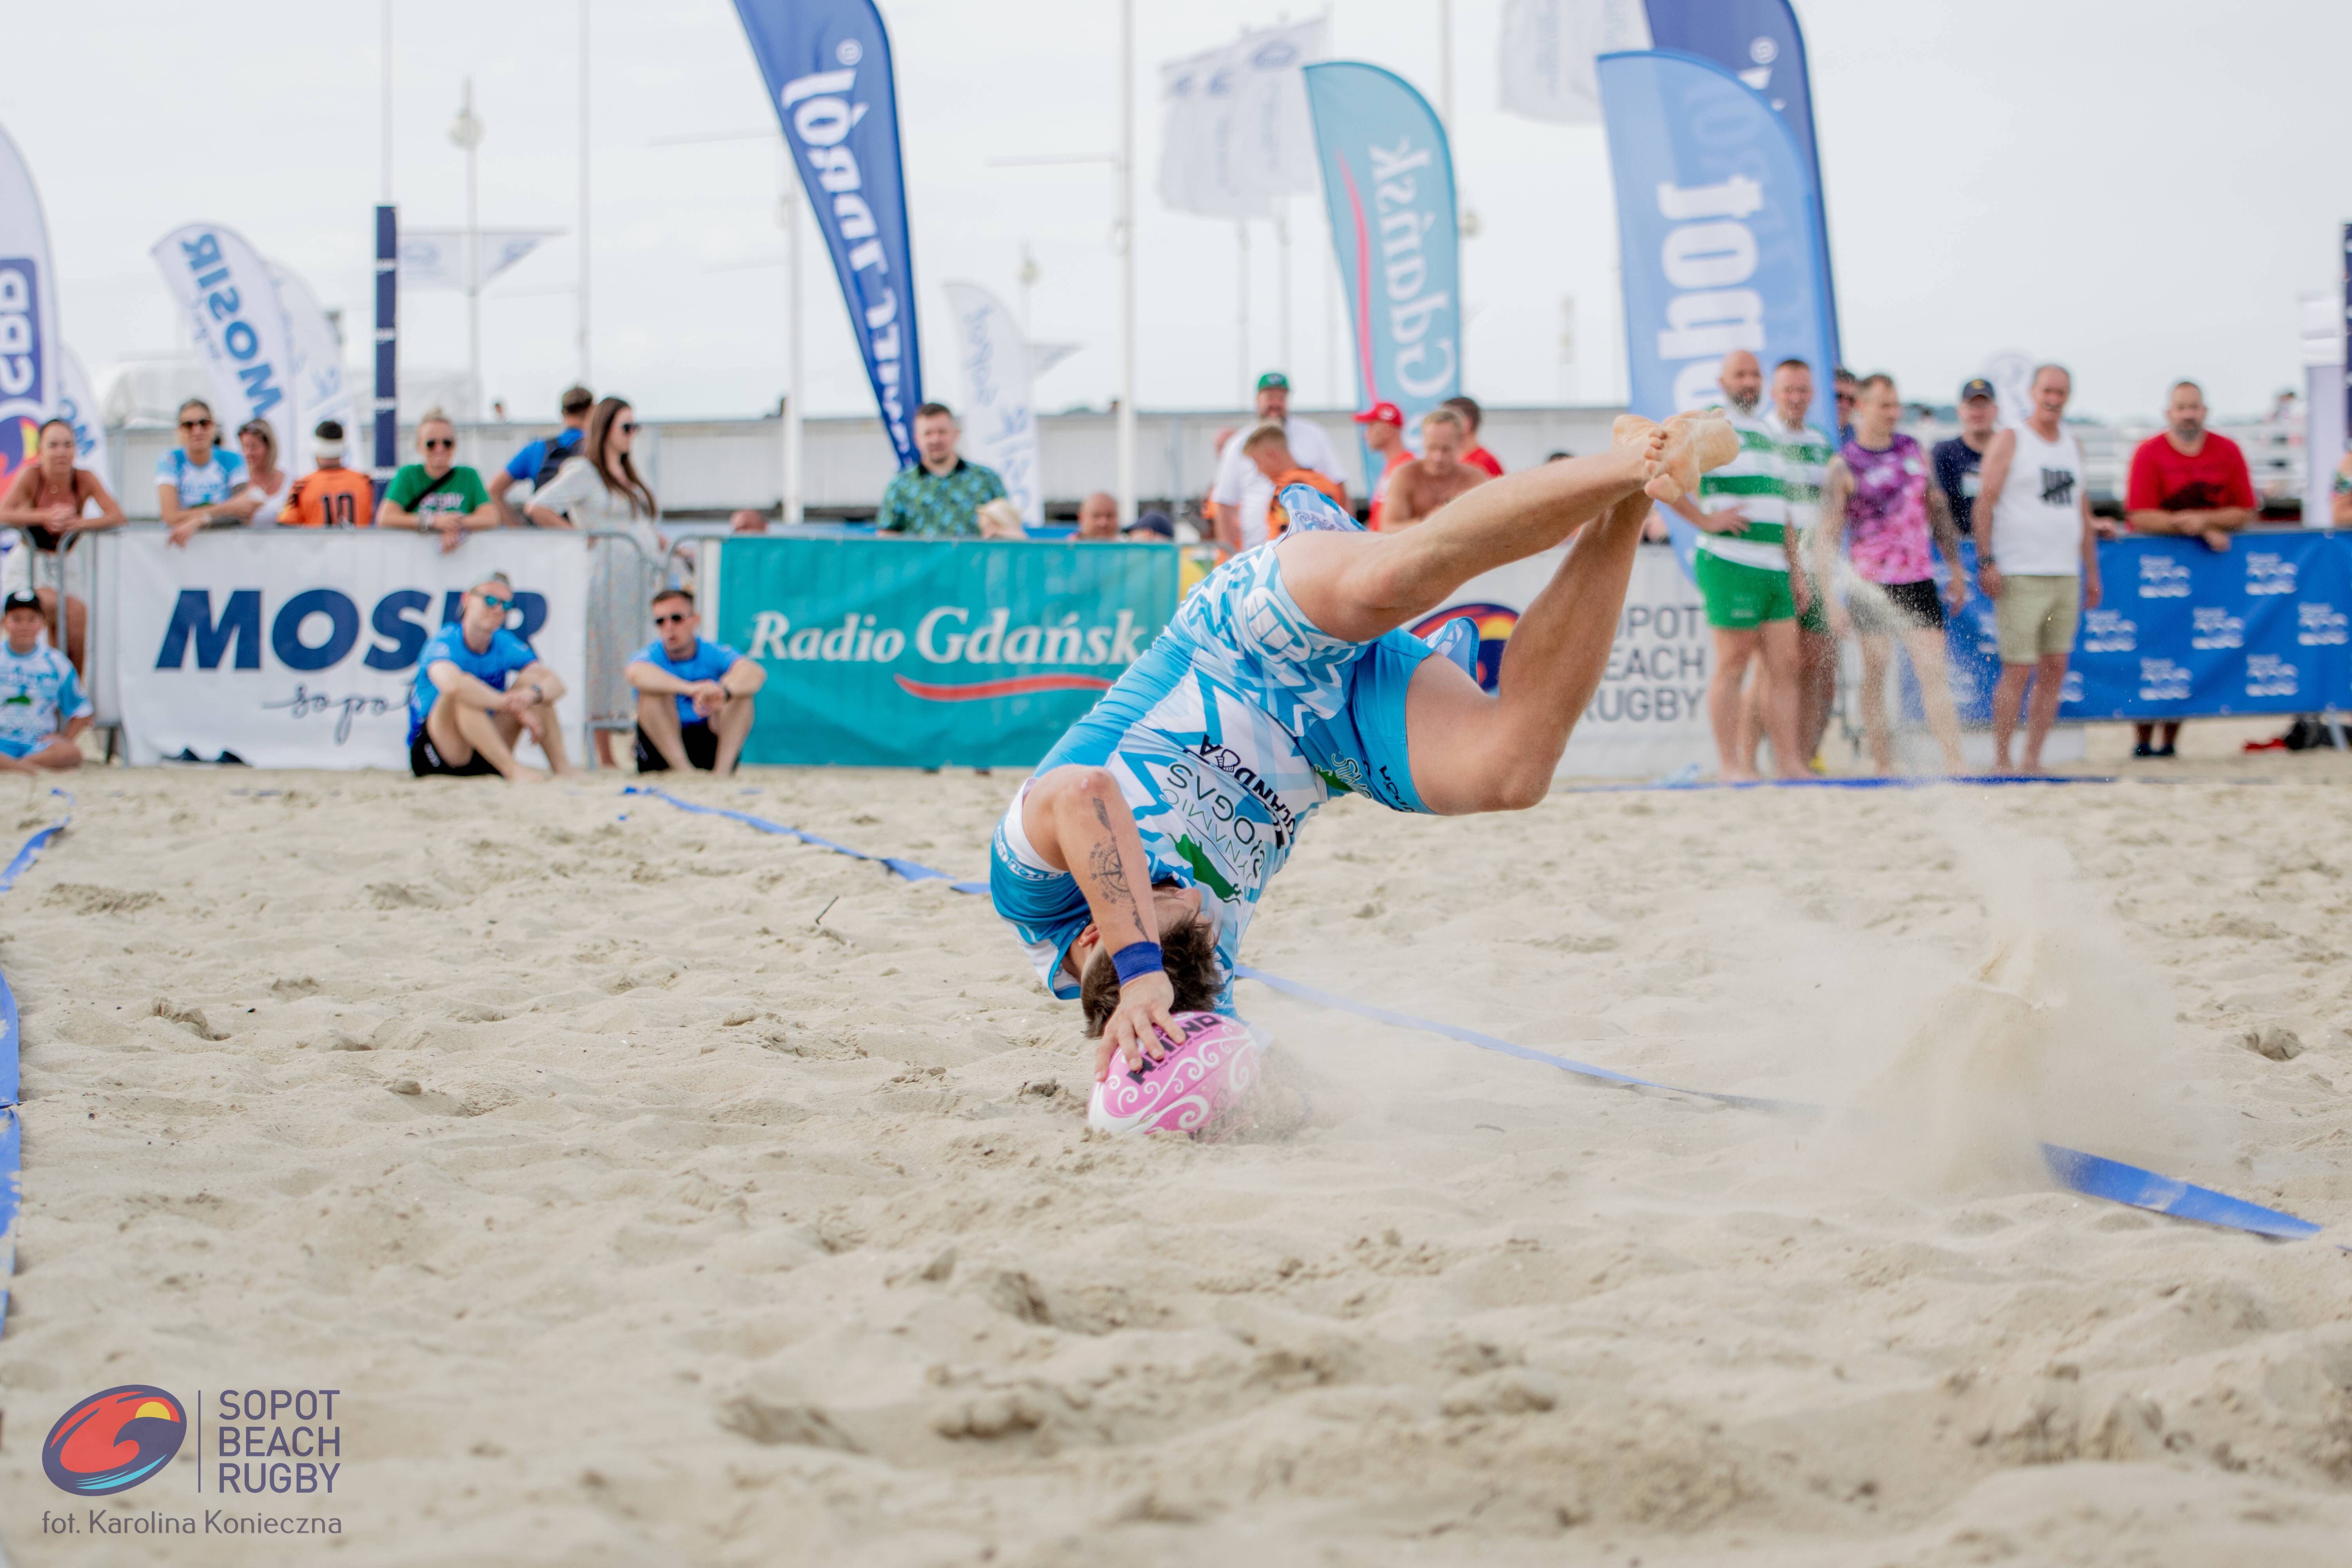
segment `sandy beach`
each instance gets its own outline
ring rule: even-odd
[[[1307,1126],[1221,1145],[1090,1135],[1076,1011],[1049,1005],[983,900],[619,792],[613,775],[537,789],[373,774],[86,770],[72,828],[0,904],[0,963],[23,1007],[25,1212],[0,1366],[0,1541],[18,1568],[75,1563],[944,1563],[2338,1564],[2352,1536],[2352,1256],[2171,1221],[2052,1190],[2033,1147],[2053,1139],[2352,1228],[2352,766],[2337,756],[2231,757],[2227,735],[2193,726],[2209,757],[2101,784],[1990,790],[1564,793],[1514,818],[1409,820],[1345,799],[1312,825],[1250,936],[1251,962],[1314,984],[1631,1073],[1828,1107],[1807,1121],[1623,1089],[1239,988],[1313,1111]],[[45,1535],[41,1438],[79,1396],[131,1382],[210,1402],[224,1388],[338,1389],[342,1464],[332,1494],[247,1506],[194,1489],[195,1447],[112,1511],[334,1516],[333,1540]],[[974,876],[1014,777],[835,771],[687,781],[680,795]],[[47,814],[6,787],[13,844]]]

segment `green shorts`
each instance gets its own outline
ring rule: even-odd
[[[1700,549],[1694,559],[1694,575],[1704,602],[1708,625],[1718,629],[1750,629],[1768,622],[1792,619],[1796,614],[1788,573],[1739,564]]]
[[[2004,575],[1994,610],[2000,659],[2004,665],[2033,665],[2041,658],[2071,653],[2077,628],[2081,591],[2079,576],[2072,575]]]

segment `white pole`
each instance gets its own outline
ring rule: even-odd
[[[782,522],[800,523],[803,517],[803,432],[804,374],[803,291],[803,238],[796,169],[790,166],[790,148],[785,148],[788,165],[782,201],[789,231],[788,305],[790,341],[787,390],[782,409],[783,489],[781,505]]]
[[[591,387],[590,319],[590,149],[589,0],[580,0],[579,31],[580,44],[578,174],[578,276],[576,298],[577,355],[579,384]]]
[[[1134,153],[1134,0],[1120,0],[1120,154],[1118,169],[1118,234],[1120,262],[1120,391],[1116,426],[1118,503],[1122,523],[1138,517],[1136,459],[1136,311],[1133,177]]]
[[[478,129],[467,143],[467,283],[468,315],[469,417],[478,424],[481,413],[480,343],[479,335],[479,239],[478,201],[478,152],[479,133]],[[471,97],[471,76],[465,78],[463,117],[469,123],[474,121]]]
[[[1236,325],[1237,332],[1237,379],[1245,388],[1249,381],[1250,353],[1249,314],[1250,295],[1249,234],[1246,219],[1236,222],[1237,266]]]
[[[1343,374],[1341,341],[1343,331],[1339,302],[1340,278],[1336,255],[1324,274],[1324,288],[1327,302],[1327,384],[1330,390],[1330,407],[1351,408],[1356,405],[1352,383]]]
[[[1275,231],[1277,243],[1278,296],[1278,342],[1281,367],[1286,374],[1295,374],[1297,368],[1292,362],[1292,296],[1290,237],[1287,220],[1288,198],[1279,198],[1275,221]]]
[[[393,204],[394,165],[393,142],[393,0],[382,0],[381,92],[382,146],[381,153],[381,203],[387,205]]]
[[[1437,0],[1438,33],[1439,119],[1450,137],[1453,130],[1454,103],[1453,41],[1451,25],[1451,0]]]

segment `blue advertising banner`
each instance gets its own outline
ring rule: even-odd
[[[1758,92],[1789,128],[1818,192],[1822,189],[1818,147],[1813,122],[1808,62],[1802,34],[1789,0],[1648,0],[1645,7],[1654,49],[1682,53],[1716,63]],[[1833,286],[1829,270],[1825,216],[1817,205],[1816,214],[1827,303],[1827,339],[1832,365],[1840,350]]]
[[[2294,713],[2352,709],[2352,535],[2315,531],[2242,533],[2228,552],[2213,552],[2199,541],[2152,537],[2104,542],[2100,546],[2102,605],[2083,613],[2061,706],[2061,720],[2156,720],[2250,713]],[[1973,542],[1962,546],[1972,595],[1948,629],[1953,687],[1964,722],[1989,722],[1990,691],[2000,671],[1993,605],[1975,591]]]
[[[736,0],[736,5],[833,262],[885,426],[903,468],[916,463],[910,416],[922,400],[914,286],[890,50],[887,31],[872,0]]]
[[[742,759],[751,763],[1024,767],[1035,763],[1167,625],[1177,608],[1178,550],[1164,545],[731,537],[719,547],[718,637],[768,671]]]
[[[1359,62],[1331,62],[1304,67],[1331,231],[1347,299],[1360,374],[1360,410],[1386,400],[1403,411],[1407,442],[1418,448],[1420,417],[1460,389],[1460,301],[1456,198],[1447,136],[1436,116],[1416,90],[1391,72]]]

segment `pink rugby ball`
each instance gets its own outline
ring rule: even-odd
[[[1107,1081],[1095,1085],[1088,1111],[1088,1126],[1112,1132],[1176,1131],[1196,1136],[1213,1124],[1256,1082],[1260,1068],[1261,1047],[1244,1024],[1234,1018],[1207,1011],[1174,1014],[1184,1038],[1156,1063],[1147,1054],[1140,1070],[1130,1071],[1119,1061]]]

